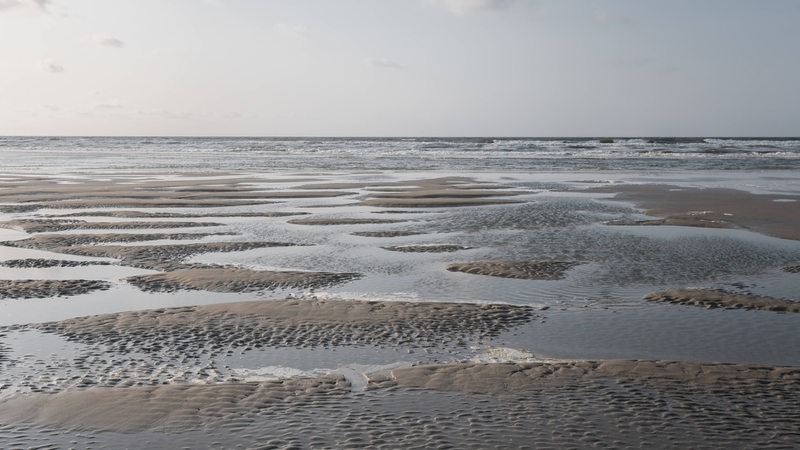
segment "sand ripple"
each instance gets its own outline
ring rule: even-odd
[[[392,380],[402,386],[430,389],[499,395],[523,395],[532,390],[537,390],[544,386],[567,386],[584,378],[607,378],[642,381],[649,383],[687,383],[711,387],[723,385],[756,389],[760,386],[773,384],[787,387],[800,381],[800,367],[765,366],[677,361],[620,360],[590,361],[578,360],[552,363],[496,363],[474,364],[440,364],[397,369],[392,372]]]
[[[216,212],[192,213],[164,212],[150,212],[130,210],[107,210],[105,211],[84,211],[77,213],[72,213],[61,215],[55,217],[107,217],[130,218],[217,218],[240,217],[282,217],[309,214],[304,212],[281,212],[275,211],[255,212],[251,211],[245,212],[237,211],[220,213]]]
[[[105,229],[151,229],[174,228],[200,227],[220,226],[224,224],[213,222],[140,222],[88,222],[80,220],[53,220],[31,219],[19,219],[0,223],[0,226],[16,229],[30,233],[54,232],[68,230]]]
[[[28,259],[20,259],[0,261],[0,266],[12,268],[41,268],[64,267],[77,267],[97,265],[110,265],[111,263],[107,261],[86,261],[60,260],[36,258],[30,258]]]
[[[743,309],[766,310],[780,312],[800,312],[800,302],[777,298],[750,294],[740,294],[717,290],[705,289],[672,289],[651,293],[645,296],[645,300],[685,305],[701,306],[708,308],[715,308],[719,307],[735,309]]]
[[[447,268],[448,271],[461,272],[507,278],[549,280],[555,280],[563,278],[565,271],[579,263],[574,262],[556,261],[517,261],[501,260],[499,261],[487,261],[467,263],[458,263],[450,264]]]
[[[65,252],[66,248],[79,246],[113,242],[128,243],[162,240],[185,240],[198,239],[212,235],[230,235],[230,233],[148,233],[144,234],[122,233],[106,233],[102,234],[40,234],[21,240],[4,242],[4,245],[13,247],[46,250],[58,252]]]
[[[791,273],[800,273],[800,265],[788,265],[790,266],[786,266],[782,269],[786,272]]]
[[[96,290],[110,290],[111,284],[107,282],[98,280],[0,280],[0,299],[13,298],[43,298],[69,296],[84,294]]]
[[[424,234],[423,232],[407,231],[401,230],[388,230],[386,231],[366,231],[354,232],[350,233],[351,235],[365,237],[374,237],[378,238],[387,237],[397,237],[417,235]]]
[[[125,280],[147,292],[174,292],[180,290],[204,290],[216,292],[250,292],[283,288],[307,289],[325,287],[359,278],[360,274],[352,273],[308,272],[290,271],[263,271],[232,267],[195,267],[158,274],[134,276]]]
[[[797,390],[798,369],[701,363],[678,363],[658,361],[580,361],[528,364],[443,365],[394,370],[394,376],[365,392],[352,393],[344,377],[332,376],[257,383],[146,386],[123,389],[94,388],[51,395],[37,394],[9,399],[0,404],[0,422],[20,425],[0,428],[0,435],[24,447],[43,438],[54,440],[69,438],[72,446],[99,448],[109,444],[134,448],[173,445],[196,447],[218,442],[218,446],[246,446],[260,441],[264,448],[588,448],[592,447],[701,448],[796,448],[800,441],[796,425],[800,395]]]
[[[120,260],[120,264],[132,267],[156,270],[175,270],[194,266],[190,264],[183,263],[184,259],[190,256],[203,253],[218,252],[229,252],[242,251],[261,248],[293,246],[297,244],[277,242],[217,242],[147,246],[130,246],[114,245],[92,246],[75,246],[60,249],[64,253],[86,256],[115,258]]]
[[[35,325],[39,330],[61,334],[71,341],[106,345],[118,352],[149,352],[167,349],[177,353],[201,352],[208,348],[219,351],[233,345],[252,348],[297,346],[304,347],[354,345],[409,345],[423,347],[433,347],[456,344],[467,338],[487,338],[531,320],[533,316],[531,308],[497,304],[482,305],[454,303],[332,301],[320,300],[276,300],[162,309],[91,316]]]
[[[383,219],[365,218],[334,218],[313,217],[309,218],[291,219],[287,223],[302,225],[319,225],[323,226],[330,225],[351,225],[374,224],[384,224],[402,222],[402,220]]]
[[[400,245],[385,247],[381,247],[387,250],[392,251],[416,253],[433,253],[452,252],[470,249],[473,247],[469,247],[455,244],[418,244],[416,245]]]
[[[349,385],[341,375],[328,377],[291,379],[271,382],[206,385],[173,385],[132,387],[125,389],[99,389],[70,391],[52,395],[35,395],[30,398],[15,398],[5,402],[6,414],[0,413],[0,417],[4,416],[23,421],[32,421],[67,427],[74,427],[131,432],[167,427],[171,430],[225,424],[243,418],[250,422],[255,413],[277,413],[292,405],[308,403],[316,397],[341,397],[349,392]]]
[[[416,187],[391,188],[383,187],[372,187],[369,198],[362,201],[362,205],[394,208],[399,207],[414,207],[419,208],[442,207],[453,207],[515,203],[517,201],[501,197],[517,196],[521,192],[506,189],[493,185],[475,183],[467,178],[448,177],[443,178],[424,180],[416,180],[412,182]]]

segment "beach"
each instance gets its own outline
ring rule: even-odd
[[[10,447],[79,447],[346,448],[739,447],[786,448],[800,445],[800,345],[798,285],[800,193],[735,188],[724,176],[700,182],[692,177],[649,180],[627,175],[517,172],[345,171],[16,173],[0,178],[0,308],[0,440]]]
[[[800,1],[681,2],[502,0],[276,1],[0,0],[0,449],[346,449],[800,449],[800,88]]]

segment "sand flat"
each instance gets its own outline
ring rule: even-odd
[[[97,233],[63,234],[56,233],[50,234],[36,234],[30,238],[3,243],[7,246],[61,252],[66,252],[71,248],[87,247],[95,244],[108,243],[132,243],[162,240],[187,240],[198,239],[214,235],[222,236],[231,234],[222,232],[212,233],[205,233],[199,232],[197,233]]]
[[[464,246],[456,244],[409,244],[407,245],[399,245],[382,247],[384,250],[409,253],[439,253],[452,252],[471,249],[473,247]]]
[[[205,290],[230,300],[229,293],[328,286],[342,294],[359,275],[352,267],[366,268],[358,289],[385,281],[402,296],[407,285],[449,299],[470,289],[484,289],[478,301],[547,302],[575,293],[558,291],[570,283],[526,283],[501,279],[561,280],[585,253],[590,263],[606,262],[591,244],[608,236],[588,233],[576,244],[553,230],[573,224],[599,223],[615,214],[635,214],[632,209],[609,210],[565,203],[509,212],[506,203],[533,202],[519,186],[482,182],[470,177],[429,177],[425,174],[372,182],[350,182],[343,176],[322,176],[317,184],[294,178],[200,176],[167,180],[117,174],[107,180],[30,179],[27,183],[8,182],[0,195],[6,225],[40,234],[9,244],[79,255],[117,258],[119,264],[162,272],[118,280],[136,285],[161,302],[160,307],[0,328],[0,438],[22,448],[52,437],[71,447],[158,447],[239,446],[349,448],[624,447],[797,447],[800,441],[796,427],[800,368],[690,361],[634,360],[549,360],[537,353],[536,342],[524,341],[526,333],[553,317],[530,306],[425,301],[382,301],[394,294],[379,294],[380,301],[338,299],[315,292],[296,293],[298,298],[172,307],[177,290]],[[699,190],[669,186],[614,186],[622,200],[635,202],[663,219],[629,224],[741,227],[764,233],[783,233],[795,225],[790,196],[757,196],[733,190]],[[0,286],[0,293],[41,292],[48,297],[102,287],[99,280],[23,280]],[[400,221],[364,219],[374,208],[446,208],[412,224],[414,231],[395,224],[392,231],[352,231],[359,226]],[[236,251],[283,246],[274,263],[268,256],[240,267],[186,262],[186,258],[199,253]],[[501,247],[538,231],[560,245],[588,250],[583,253],[536,252],[520,248],[501,256]],[[259,221],[266,218],[306,214],[312,197],[323,207],[341,206],[331,198],[353,195],[340,217],[310,216],[286,227],[287,219]],[[335,267],[330,271],[255,270],[251,267],[292,267],[291,246],[322,244],[320,256],[308,245],[296,260]],[[220,233],[157,233],[161,227],[218,226],[211,217],[242,217]],[[468,249],[457,244],[463,236],[475,249],[470,254],[506,257],[453,264],[449,252]],[[275,358],[285,358],[283,379],[247,383],[239,373],[271,373]],[[77,262],[33,259],[7,261],[9,266],[61,268]],[[521,225],[526,214],[534,216],[526,229],[493,226],[500,210]],[[431,232],[430,244],[390,242],[376,240]],[[521,348],[501,349],[491,364],[478,357],[507,341],[524,342]],[[641,248],[656,252],[662,243],[648,247],[632,239],[619,249],[621,258]],[[474,230],[498,231],[511,240],[481,243]],[[547,290],[505,290],[503,283],[560,285]],[[95,227],[125,229],[152,228],[155,232],[83,233]],[[35,215],[43,207],[78,209],[53,218]],[[147,245],[150,239],[191,239],[203,236],[204,242]],[[26,337],[43,344],[45,354],[24,353]],[[374,360],[385,367],[415,366],[374,372],[360,358]],[[780,255],[774,263],[790,272],[798,260]],[[120,222],[82,222],[81,217],[119,217]],[[347,238],[343,247],[335,244],[342,233],[376,239]],[[284,212],[259,211],[274,202],[280,202]],[[420,257],[381,251],[440,253]],[[764,255],[746,247],[735,247],[743,255]],[[735,209],[739,200],[751,206],[749,214]],[[424,258],[425,276],[413,272]],[[586,216],[585,221],[571,222],[573,214]],[[459,228],[467,214],[475,222]],[[277,189],[264,188],[271,182],[282,183]],[[490,275],[494,279],[449,272]],[[320,368],[322,360],[340,362]],[[731,307],[747,304],[737,297]]]
[[[0,402],[0,417],[2,421],[30,422],[72,428],[95,430],[108,430],[127,433],[167,427],[171,430],[221,424],[232,421],[232,414],[247,416],[264,409],[280,410],[295,403],[303,403],[320,396],[341,396],[349,391],[349,386],[342,376],[330,376],[313,379],[290,379],[272,382],[206,385],[194,385],[188,384],[132,387],[123,389],[99,388],[13,398]]]
[[[755,194],[741,190],[717,188],[696,188],[657,184],[632,185],[616,185],[592,188],[590,192],[607,192],[616,194],[615,199],[629,201],[642,208],[650,215],[663,217],[667,220],[666,224],[676,224],[721,227],[739,227],[773,236],[787,239],[800,240],[800,227],[796,226],[800,221],[800,195]]]
[[[376,224],[386,224],[403,222],[403,220],[386,219],[364,218],[330,217],[332,218],[320,217],[303,217],[305,218],[291,219],[287,223],[299,225],[353,225]]]
[[[535,446],[540,447],[589,447],[611,442],[619,446],[747,446],[790,447],[798,442],[795,411],[799,368],[657,361],[620,361],[614,360],[529,363],[445,364],[398,369],[363,393],[352,393],[345,377],[337,375],[255,383],[144,386],[128,388],[93,388],[53,394],[37,394],[0,400],[0,418],[4,423],[25,424],[36,432],[53,430],[70,435],[67,430],[76,429],[103,443],[103,431],[121,433],[153,432],[170,442],[181,438],[196,446],[211,436],[227,435],[232,443],[241,435],[276,445],[391,448],[447,445],[468,448]],[[184,434],[192,430],[203,431],[197,436]]]
[[[64,218],[67,217],[104,217],[127,218],[161,219],[170,218],[236,218],[283,217],[309,214],[305,212],[267,211],[243,211],[221,212],[187,213],[175,212],[154,212],[130,210],[108,210],[104,211],[84,211],[76,213],[71,213],[59,215],[49,215],[48,217]]]
[[[263,248],[293,246],[297,244],[278,242],[234,242],[206,242],[182,244],[152,245],[77,245],[48,247],[43,249],[69,254],[93,257],[105,257],[118,259],[121,265],[139,268],[168,271],[187,267],[183,260],[188,257],[197,254],[215,252],[235,252]]]
[[[720,307],[734,309],[763,310],[779,312],[800,312],[800,301],[750,294],[744,294],[708,289],[691,288],[693,289],[672,289],[650,293],[643,298],[649,301],[714,308]]]
[[[461,263],[454,263],[447,266],[447,271],[460,272],[472,274],[485,275],[506,278],[552,280],[560,279],[564,277],[565,272],[570,268],[578,264],[577,262],[559,261],[526,261],[504,260],[494,260],[490,261],[484,261]]]
[[[147,292],[174,292],[180,290],[203,290],[215,292],[253,292],[267,289],[288,288],[302,289],[321,288],[359,278],[362,275],[355,273],[339,273],[304,271],[275,271],[253,270],[236,267],[192,267],[159,274],[143,275],[126,278],[128,282]]]
[[[46,298],[79,295],[98,290],[110,290],[111,284],[105,281],[95,280],[48,280],[0,280],[0,299],[17,298]]]
[[[455,390],[471,393],[518,395],[547,386],[567,387],[578,380],[588,378],[608,378],[652,382],[666,382],[687,383],[712,387],[724,384],[730,386],[747,386],[754,389],[772,384],[788,388],[800,382],[800,367],[791,367],[703,362],[646,360],[602,360],[596,361],[578,360],[574,361],[530,363],[440,364],[397,369],[392,372],[391,377],[399,386],[439,390]]]
[[[178,221],[166,222],[144,221],[122,222],[90,222],[78,220],[52,220],[30,219],[18,219],[0,223],[0,227],[4,227],[32,233],[44,233],[71,230],[119,229],[152,229],[175,228],[206,227],[222,226],[224,224],[216,222],[194,222]]]
[[[393,208],[398,207],[430,208],[443,207],[454,207],[517,203],[516,200],[504,198],[520,195],[520,191],[504,189],[494,185],[484,184],[477,184],[469,178],[457,177],[447,177],[411,181],[402,186],[388,188],[384,186],[370,189],[368,197],[361,202],[361,205]]]
[[[206,177],[202,179],[182,178],[171,180],[154,180],[134,178],[106,181],[85,179],[67,184],[49,180],[32,180],[19,184],[11,184],[0,192],[0,203],[12,203],[0,206],[0,210],[6,212],[26,212],[44,209],[133,208],[165,208],[251,206],[263,205],[289,199],[339,197],[355,193],[335,190],[309,190],[265,189],[254,186],[260,179],[228,179],[221,177]]]
[[[345,345],[405,345],[428,346],[452,344],[467,336],[490,337],[530,321],[534,316],[530,307],[495,304],[480,305],[464,303],[387,302],[303,299],[299,300],[274,300],[241,302],[116,313],[82,317],[34,325],[36,329],[59,334],[75,341],[143,352],[146,348],[172,346],[180,352],[189,348],[201,351],[237,343],[248,346],[300,346],[305,347]]]

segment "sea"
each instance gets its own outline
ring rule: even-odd
[[[637,138],[527,138],[459,137],[453,138],[397,137],[113,137],[0,137],[0,170],[27,172],[46,170],[185,170],[194,171],[217,170],[360,170],[537,171],[714,171],[718,170],[741,171],[795,170],[800,168],[800,138],[729,138],[659,137]]]

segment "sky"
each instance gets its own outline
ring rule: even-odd
[[[249,0],[0,0],[0,135],[422,136],[800,136],[800,0],[784,0]]]

